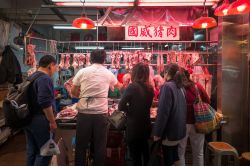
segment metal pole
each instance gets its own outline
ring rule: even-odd
[[[98,9],[97,12],[97,19],[96,24],[97,22],[96,32],[97,38],[96,38],[98,42],[99,40],[99,29],[98,18],[99,20],[98,13]]]

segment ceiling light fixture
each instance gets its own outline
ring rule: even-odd
[[[103,50],[104,48],[104,46],[76,46],[75,49],[78,50],[93,50],[98,49]]]
[[[91,3],[85,3],[84,6],[89,7],[94,7],[98,6],[103,7],[107,7],[111,6],[118,7],[129,7],[134,6],[134,3],[130,2],[132,3],[124,3],[120,2],[122,3],[113,2],[107,3],[108,2],[96,3],[98,2],[94,3],[95,2]],[[83,6],[83,4],[79,2],[56,2],[55,4],[58,6],[62,6],[75,7]]]
[[[206,0],[204,0],[204,5],[203,3],[204,8],[202,16],[194,21],[194,23],[192,27],[195,29],[204,29],[211,28],[217,26],[217,21],[212,17],[208,17],[207,13],[206,15],[206,10],[205,6]]]
[[[62,25],[55,25],[54,24],[53,29],[62,30],[82,30],[80,29],[72,26]],[[92,28],[95,29],[96,29],[96,27]]]
[[[144,50],[144,48],[142,47],[123,47],[120,49],[125,50]]]
[[[203,0],[139,0],[138,6],[203,6]],[[212,6],[218,2],[218,0],[207,0],[206,6]]]
[[[75,19],[72,24],[73,27],[81,29],[91,29],[95,28],[95,24],[94,21],[87,17],[86,11],[84,7],[85,0],[83,1],[81,0],[82,4],[82,8],[83,8],[82,12],[81,17]]]
[[[214,13],[214,15],[219,16],[224,16],[228,15],[228,11],[230,4],[229,5],[229,0],[224,0],[223,4],[221,6],[217,7]]]
[[[104,3],[110,3],[114,2],[119,3],[126,3],[133,2],[134,4],[134,0],[85,0],[85,3],[101,3],[99,2]],[[52,0],[52,2],[77,2],[81,3],[81,0]]]
[[[246,14],[250,12],[250,0],[238,0],[234,2],[229,6],[228,13],[228,15],[233,15]]]

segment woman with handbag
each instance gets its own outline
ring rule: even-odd
[[[205,137],[205,134],[199,133],[196,131],[195,126],[195,120],[194,109],[193,105],[196,101],[198,99],[197,92],[201,96],[201,100],[204,102],[209,104],[210,102],[208,95],[205,90],[200,84],[196,83],[193,82],[190,78],[190,76],[189,71],[185,70],[184,72],[187,79],[186,80],[184,84],[184,85],[186,91],[187,111],[187,120],[186,125],[187,129],[186,136],[183,140],[182,139],[179,145],[179,154],[181,166],[185,166],[185,154],[188,137],[189,139],[190,137],[190,141],[192,149],[192,155],[193,157],[192,162],[193,166],[204,166],[204,154],[203,150]]]
[[[187,109],[185,96],[183,86],[183,82],[184,74],[180,70],[177,64],[170,64],[166,67],[165,74],[165,78],[167,82],[161,87],[157,116],[153,132],[154,137],[154,141],[162,140],[162,148],[163,152],[164,166],[171,166],[178,163],[179,159],[178,154],[178,145],[181,140],[185,138],[186,132],[186,109]]]
[[[127,88],[124,93],[120,102],[119,103],[119,110],[124,111],[127,115],[126,138],[127,147],[128,147],[129,156],[132,160],[132,166],[147,166],[149,158],[149,153],[148,140],[150,136],[151,132],[150,109],[153,99],[154,94],[153,89],[149,83],[149,66],[144,64],[140,63],[133,67],[131,77],[132,82]]]

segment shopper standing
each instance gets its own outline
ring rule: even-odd
[[[49,55],[45,55],[40,59],[39,64],[38,71],[37,71],[29,77],[31,79],[39,74],[41,76],[35,80],[29,90],[29,95],[28,95],[30,103],[29,104],[29,108],[31,112],[32,118],[31,122],[25,129],[26,138],[27,144],[27,157],[26,166],[48,166],[52,157],[45,157],[40,155],[40,149],[50,138],[50,131],[53,132],[57,127],[54,116],[55,107],[55,103],[54,90],[53,83],[51,78],[57,69],[56,61],[54,57]]]
[[[147,166],[149,159],[149,151],[148,142],[151,132],[150,109],[153,99],[154,94],[153,88],[149,83],[149,66],[144,64],[140,63],[133,67],[131,77],[132,82],[125,91],[119,104],[119,110],[123,111],[127,113],[126,139],[126,141],[129,153],[132,160],[133,166]]]
[[[179,69],[178,64],[170,64],[166,67],[165,74],[165,78],[167,82],[161,87],[159,102],[158,108],[158,112],[153,132],[155,142],[162,140],[162,145],[164,160],[164,166],[171,166],[179,160],[178,153],[178,145],[181,140],[185,137],[186,133],[186,111],[187,109],[183,85],[183,81],[184,75]]]
[[[73,96],[80,98],[77,107],[79,113],[77,119],[76,138],[75,161],[76,166],[86,166],[86,151],[89,147],[90,142],[93,142],[94,148],[94,166],[103,166],[105,162],[106,149],[108,128],[108,121],[107,117],[108,109],[108,94],[109,88],[114,90],[114,87],[120,87],[120,86],[115,76],[109,70],[105,68],[104,64],[106,57],[106,52],[103,50],[96,50],[91,53],[91,66],[80,70],[76,75],[73,80],[73,84],[72,91]]]
[[[194,111],[193,105],[197,99],[198,98],[197,93],[197,89],[199,93],[203,102],[210,103],[210,101],[208,95],[204,89],[200,84],[196,83],[195,83],[190,79],[190,75],[188,71],[186,69],[184,72],[188,81],[184,83],[184,85],[186,92],[187,112],[187,122],[186,126],[187,128],[186,137],[180,142],[179,149],[179,155],[181,163],[181,166],[185,166],[185,154],[187,142],[188,138],[190,138],[190,141],[192,149],[192,154],[193,158],[192,163],[193,166],[204,166],[204,148],[205,134],[197,133],[194,126],[195,122]]]

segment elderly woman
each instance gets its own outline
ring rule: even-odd
[[[164,84],[164,79],[159,75],[155,75],[153,79],[154,81],[154,100],[158,101],[157,100],[159,99],[160,91],[161,86]]]

